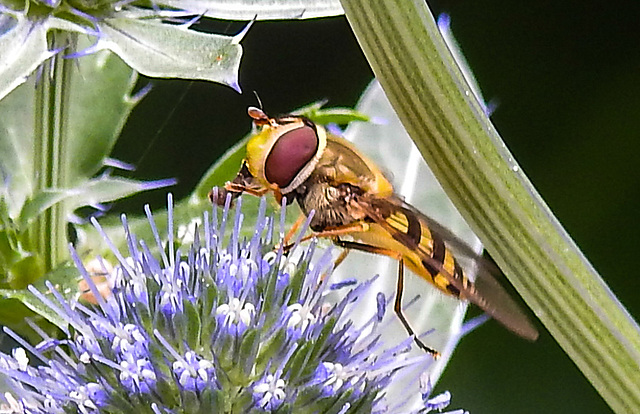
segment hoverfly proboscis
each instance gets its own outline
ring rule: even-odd
[[[328,238],[347,252],[351,249],[385,255],[398,260],[398,275],[394,310],[404,327],[414,338],[418,346],[436,357],[438,352],[424,344],[415,334],[401,310],[405,266],[446,294],[475,304],[511,331],[528,340],[537,340],[538,332],[521,309],[492,276],[497,270],[448,230],[407,203],[395,193],[392,185],[377,166],[358,151],[353,144],[303,116],[289,115],[270,117],[259,108],[249,107],[248,112],[258,130],[247,142],[246,156],[235,179],[225,184],[224,191],[210,192],[211,201],[220,205],[229,192],[234,198],[245,192],[259,197],[271,191],[279,203],[285,196],[287,203],[297,202],[306,217],[313,210],[310,226],[314,233],[305,238]],[[478,269],[478,275],[474,281],[469,280],[453,251],[472,260]]]

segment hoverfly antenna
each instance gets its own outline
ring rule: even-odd
[[[258,106],[261,110],[263,109],[263,105],[259,96],[257,92],[258,91],[253,90],[253,93],[256,98],[258,105]]]
[[[247,110],[249,116],[255,120],[266,119],[268,119],[268,117],[264,112],[262,109],[253,106],[249,106]]]
[[[256,107],[250,106],[247,110],[249,116],[253,119],[255,124],[259,126],[264,125],[266,125],[270,123],[269,117],[265,114],[263,110]]]

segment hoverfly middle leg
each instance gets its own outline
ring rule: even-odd
[[[302,238],[299,242],[303,242],[315,238],[330,238],[335,242],[338,236],[366,230],[368,225],[363,222],[356,222],[350,224],[334,228],[324,230],[320,232],[315,232]],[[301,215],[288,232],[284,239],[283,251],[286,253],[296,244],[292,243],[287,244],[297,229],[302,223],[307,216]],[[333,268],[337,268],[346,258],[349,252],[349,249],[345,248],[335,260]],[[329,275],[326,273],[321,276],[321,280],[323,280]],[[275,249],[279,248],[278,244]]]
[[[402,300],[404,284],[404,260],[401,254],[393,250],[356,242],[350,241],[344,241],[334,237],[334,243],[339,246],[346,249],[353,249],[371,253],[384,255],[392,258],[398,260],[398,268],[397,281],[394,305],[394,312],[401,322],[408,334],[413,337],[419,348],[431,355],[436,359],[441,356],[438,351],[424,344],[418,337],[406,318],[402,311]]]
[[[299,242],[304,242],[310,240],[314,238],[329,238],[335,240],[337,237],[354,233],[366,231],[369,227],[368,223],[361,221],[356,222],[337,227],[327,228],[321,231],[313,233],[302,238]],[[285,244],[283,248],[285,252],[293,247],[293,243],[287,245]]]

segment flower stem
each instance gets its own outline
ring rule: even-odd
[[[449,196],[517,290],[549,331],[616,413],[640,412],[640,332],[636,324],[573,242],[520,169],[472,93],[446,45],[424,0],[341,0],[348,20],[374,72],[407,130]]]
[[[64,188],[66,184],[65,166],[70,165],[64,158],[66,145],[65,141],[64,126],[66,120],[70,88],[68,87],[73,61],[65,58],[59,53],[44,63],[36,88],[35,122],[35,159],[33,172],[38,190]],[[45,272],[53,269],[56,265],[69,258],[67,246],[66,225],[67,212],[63,203],[57,203],[38,218],[38,222],[33,227],[32,235],[36,245],[36,250],[42,252]],[[74,35],[60,31],[50,31],[50,51],[65,47],[74,40]]]

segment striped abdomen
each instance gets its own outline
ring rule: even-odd
[[[374,210],[375,222],[373,232],[376,233],[375,226],[379,226],[398,243],[394,246],[389,242],[384,243],[379,236],[372,242],[376,245],[396,250],[401,254],[407,266],[415,273],[428,281],[447,294],[464,299],[466,291],[471,283],[466,277],[462,268],[446,245],[442,237],[438,234],[430,230],[425,220],[421,219],[420,214],[389,200],[377,199],[371,204]]]

